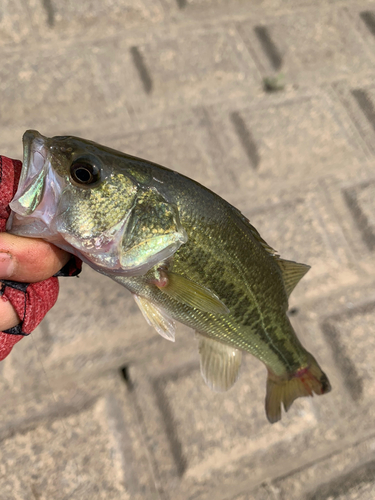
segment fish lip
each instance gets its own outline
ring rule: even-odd
[[[24,134],[22,139],[23,145],[23,164],[25,168],[22,173],[24,173],[26,178],[28,172],[30,168],[30,162],[32,158],[32,153],[41,155],[45,163],[47,159],[48,153],[48,144],[47,146],[48,139],[35,130],[27,130]],[[20,183],[23,180],[21,175]]]
[[[40,237],[47,239],[56,238],[55,218],[58,213],[59,198],[64,186],[64,179],[56,173],[52,166],[53,144],[50,139],[34,130],[27,130],[23,137],[23,164],[17,191],[10,204],[11,212],[7,222],[7,230],[15,234]]]
[[[63,181],[51,167],[51,161],[52,149],[51,140],[34,130],[27,130],[23,136],[24,160],[19,183],[17,191],[10,205],[13,215],[11,225],[23,225],[27,219],[39,220],[38,224],[42,224],[47,228],[51,229],[50,226],[57,212],[59,195],[63,186]]]
[[[36,209],[26,205],[22,197],[29,188],[45,174],[49,156],[48,139],[35,130],[27,130],[23,136],[23,165],[17,191],[10,205],[11,209],[16,213],[23,216],[29,216]],[[43,196],[43,189],[36,200],[38,204]]]

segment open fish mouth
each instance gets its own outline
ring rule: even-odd
[[[50,158],[51,154],[48,139],[35,130],[27,130],[23,137],[23,166],[21,176],[16,194],[10,205],[11,210],[15,213],[14,219],[11,223],[13,228],[17,224],[18,216],[36,219],[43,225],[48,226],[56,215],[58,202],[64,183],[63,179],[55,173],[51,166]]]

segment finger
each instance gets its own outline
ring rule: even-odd
[[[52,276],[62,268],[70,260],[70,254],[62,250],[51,244],[39,239],[26,238],[5,233],[0,233],[0,279],[4,279],[23,282],[39,282]]]
[[[16,326],[20,323],[20,319],[17,314],[10,302],[0,298],[0,332]]]

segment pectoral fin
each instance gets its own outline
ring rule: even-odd
[[[230,311],[221,300],[210,290],[180,275],[166,271],[162,271],[163,275],[163,280],[160,280],[160,286],[158,285],[158,281],[154,282],[164,294],[165,293],[174,299],[189,306],[211,314],[226,314]]]
[[[205,337],[198,333],[196,333],[199,343],[200,362],[201,374],[206,384],[215,391],[219,392],[226,391],[233,386],[238,378],[242,359],[242,352],[232,347],[223,344],[209,338]]]
[[[173,342],[175,341],[175,324],[173,320],[167,314],[162,308],[158,307],[145,298],[134,294],[134,298],[142,313],[149,325],[154,327],[159,334],[166,339]]]

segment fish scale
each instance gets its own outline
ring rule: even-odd
[[[132,292],[146,320],[165,338],[174,341],[176,320],[194,329],[197,333],[202,375],[206,383],[215,390],[228,390],[238,378],[243,351],[251,353],[264,363],[268,371],[266,401],[267,419],[273,423],[281,418],[281,404],[287,410],[297,397],[326,393],[331,389],[328,379],[313,357],[300,343],[287,316],[288,296],[310,267],[283,259],[269,246],[241,212],[205,187],[186,177],[159,165],[74,137],[57,137],[49,139],[34,131],[27,131],[24,136],[24,173],[11,207],[13,214],[10,230],[16,234],[41,237],[77,255],[97,271],[108,276]]]

